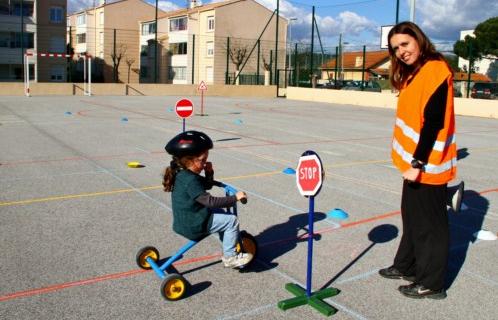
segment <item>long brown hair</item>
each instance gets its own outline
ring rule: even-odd
[[[180,170],[186,170],[189,164],[197,157],[192,155],[187,155],[189,156],[184,156],[180,158],[173,156],[169,166],[165,170],[162,183],[164,192],[172,192],[174,186],[176,175]]]
[[[402,88],[404,82],[408,79],[409,75],[417,71],[418,67],[422,66],[427,60],[440,60],[445,61],[444,57],[440,53],[436,51],[435,47],[421,29],[414,23],[407,21],[396,24],[391,30],[388,35],[388,49],[390,56],[391,65],[390,74],[390,82],[393,87],[399,90]],[[407,65],[400,61],[396,56],[390,42],[391,38],[396,34],[407,34],[414,38],[417,42],[420,49],[420,53],[419,60],[416,67]]]

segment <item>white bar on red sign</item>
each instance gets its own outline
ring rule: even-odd
[[[180,111],[184,111],[193,110],[193,107],[191,106],[182,106],[184,107],[179,106],[181,107],[176,107],[176,110]]]

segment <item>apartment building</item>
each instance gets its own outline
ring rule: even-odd
[[[65,34],[66,30],[66,0],[0,0],[0,81],[23,81],[24,77],[24,53],[66,53],[66,48]],[[35,81],[44,82],[57,82],[66,81],[66,68],[67,62],[66,58],[45,57],[34,55],[29,58],[30,78]]]
[[[196,0],[191,0],[189,7],[159,15],[156,28],[156,20],[145,20],[141,22],[140,43],[140,62],[141,82],[184,84],[199,83],[203,81],[208,84],[223,84],[233,81],[239,69],[241,74],[264,75],[265,62],[268,68],[271,61],[275,61],[276,15],[270,20],[274,12],[253,0],[231,0],[201,5]],[[280,69],[285,67],[285,53],[288,21],[284,18],[279,17],[278,65]],[[230,56],[230,51],[234,57],[239,56],[241,63],[237,66]],[[157,31],[157,49],[154,44]],[[157,50],[157,60],[154,58]]]
[[[68,32],[67,42],[77,56],[85,54],[92,56],[92,80],[106,82],[138,82],[139,74],[139,52],[137,46],[139,42],[139,21],[155,18],[156,7],[147,2],[140,0],[125,0],[108,3],[101,0],[94,7],[70,14],[67,18]],[[81,60],[77,67],[77,71],[82,71],[82,65]],[[157,10],[161,14],[165,12]]]

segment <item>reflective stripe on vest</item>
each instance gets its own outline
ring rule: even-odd
[[[426,164],[424,168],[424,172],[431,174],[440,174],[450,170],[455,167],[457,162],[457,158],[455,157],[451,159],[438,165],[430,163]],[[402,159],[407,165],[411,165],[411,162],[414,156],[410,152],[406,151],[398,141],[394,137],[392,144],[393,149]]]
[[[402,119],[398,118],[396,120],[396,126],[398,126],[402,131],[405,136],[409,138],[417,145],[419,141],[420,136],[417,132],[407,125],[405,123]],[[432,149],[437,151],[442,152],[448,147],[452,144],[455,143],[455,135],[453,134],[448,137],[447,141],[435,141],[434,145]]]

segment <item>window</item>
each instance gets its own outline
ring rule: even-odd
[[[21,33],[11,32],[10,35],[10,48],[21,48]],[[23,38],[22,47],[25,48],[33,48],[34,46],[34,33],[25,33],[23,34]]]
[[[214,31],[215,27],[215,21],[214,16],[210,16],[208,17],[207,18],[207,31]]]
[[[61,7],[51,7],[50,10],[50,22],[55,23],[62,23],[63,19],[63,8]]]
[[[99,43],[102,47],[104,44],[104,32],[99,32]]]
[[[140,54],[142,56],[147,56],[148,54],[148,47],[150,46],[146,45],[141,45],[141,49]]]
[[[180,55],[187,54],[187,42],[183,42],[179,43],[171,43],[169,47],[171,54],[176,54]]]
[[[102,26],[104,23],[104,12],[100,12],[99,15],[99,21]]]
[[[71,26],[71,22],[70,18],[67,18],[66,23],[67,27]]]
[[[210,57],[214,56],[214,43],[213,41],[209,41],[207,42],[206,43],[206,56]]]
[[[86,16],[85,14],[81,14],[77,16],[76,20],[76,24],[79,25],[85,25],[86,23]]]
[[[176,31],[187,30],[187,17],[183,17],[179,18],[176,18],[170,19],[170,26],[169,31]]]
[[[211,66],[207,66],[206,69],[206,81],[209,83],[213,83],[214,78],[213,75],[213,67]]]
[[[8,48],[10,46],[10,42],[11,38],[10,32],[0,32],[0,47]]]
[[[78,44],[82,43],[86,43],[86,33],[82,33],[80,34],[76,34],[76,43]]]
[[[140,71],[140,77],[142,78],[146,78],[148,75],[148,70],[147,66],[141,66]]]
[[[25,16],[33,16],[34,8],[34,2],[23,2],[22,7],[22,15]],[[14,6],[13,10],[12,15],[19,16],[21,16],[21,3],[15,3]]]
[[[64,80],[65,65],[55,65],[50,68],[50,77],[51,81],[55,81],[60,82]]]
[[[63,36],[51,36],[50,39],[50,44],[49,51],[55,53],[63,53],[66,51],[65,44],[65,40]]]
[[[155,22],[149,22],[151,23],[146,23],[142,24],[142,28],[141,33],[142,35],[146,35],[155,34],[156,32],[156,26]]]
[[[169,67],[169,79],[172,80],[186,80],[186,67]]]

